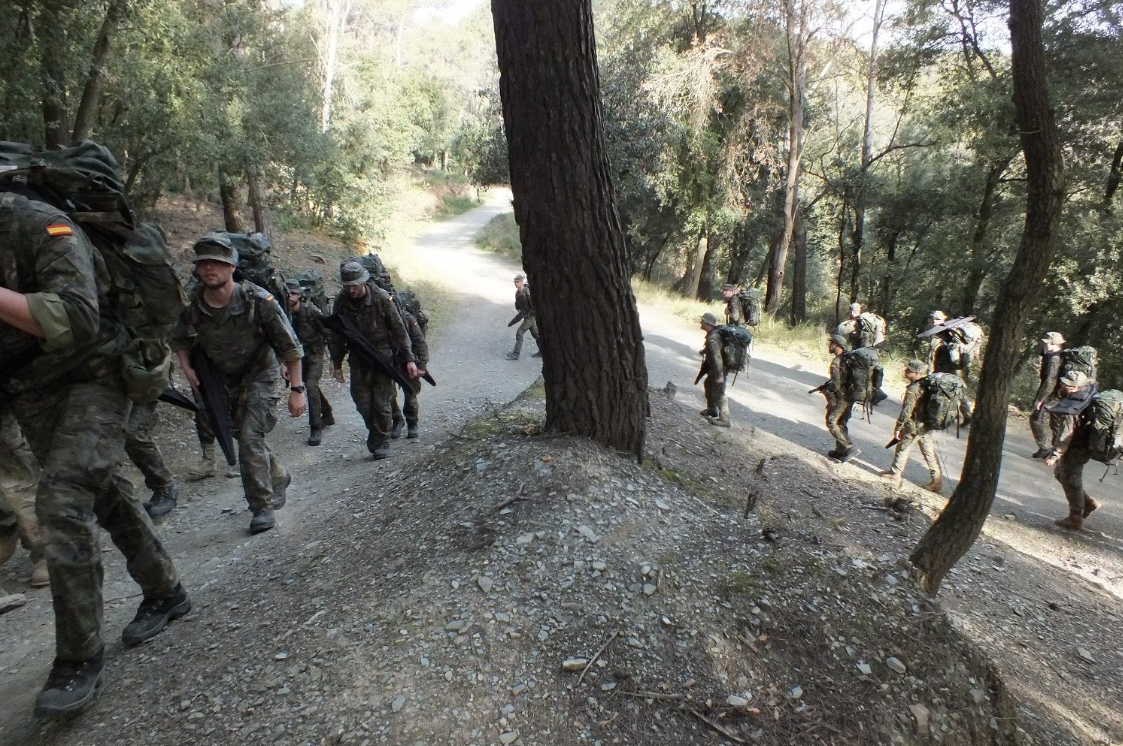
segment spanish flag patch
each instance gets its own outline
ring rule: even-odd
[[[73,235],[73,230],[69,224],[53,224],[46,227],[46,231],[51,237],[68,236]]]

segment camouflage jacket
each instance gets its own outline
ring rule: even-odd
[[[1050,399],[1056,398],[1055,393],[1058,386],[1063,360],[1060,352],[1043,354],[1041,359],[1040,384],[1034,399],[1035,405],[1041,404]]]
[[[1088,427],[1081,427],[1081,414],[1090,404],[1098,386],[1094,383],[1064,397],[1064,398],[1045,409],[1052,415],[1055,435],[1052,456],[1061,456],[1072,446],[1085,446],[1090,433]]]
[[[416,363],[421,369],[426,369],[429,359],[428,349],[424,334],[417,319],[407,311],[400,310],[400,314],[409,336],[412,350]]]
[[[534,312],[529,285],[524,284],[521,289],[516,290],[515,299],[515,307],[517,312],[526,312],[528,316],[532,316]]]
[[[250,281],[235,283],[234,292],[225,308],[214,308],[205,303],[203,284],[197,287],[172,334],[171,345],[173,351],[185,351],[197,347],[203,351],[229,386],[238,386],[252,380],[262,381],[275,380],[278,376],[276,357],[288,363],[303,358],[303,348],[286,316],[274,296]]]
[[[303,299],[295,311],[290,311],[292,327],[304,349],[306,355],[323,355],[326,349],[328,334],[323,322],[324,315],[322,311],[313,304]]]
[[[894,426],[894,431],[903,436],[917,433],[920,429],[919,414],[917,410],[920,404],[923,392],[922,379],[908,383],[903,398],[900,413]]]
[[[47,204],[8,192],[0,193],[0,286],[25,295],[32,318],[41,326],[46,336],[40,338],[0,321],[0,387],[14,393],[55,386],[66,381],[91,380],[108,376],[120,370],[120,354],[126,340],[124,328],[114,321],[107,295],[111,281],[101,256],[78,227],[63,212]]]
[[[716,327],[707,333],[703,350],[701,351],[703,356],[703,365],[707,376],[718,377],[724,375],[724,369],[722,351],[722,342],[719,327]]]
[[[337,297],[333,307],[336,314],[348,317],[363,334],[388,358],[395,358],[402,364],[416,362],[408,333],[397,308],[389,295],[372,281],[367,281],[366,286],[367,292],[363,298],[353,301],[344,290]],[[329,344],[334,367],[340,367],[349,350],[347,340],[340,334],[333,332],[329,336]]]
[[[744,326],[744,321],[743,310],[740,298],[736,293],[726,303],[725,313],[726,323],[730,325],[735,325]]]

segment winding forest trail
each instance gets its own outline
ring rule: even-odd
[[[517,396],[537,378],[539,369],[529,337],[522,361],[506,361],[514,333],[505,324],[513,313],[513,264],[474,248],[470,237],[495,216],[510,209],[510,193],[496,190],[480,208],[426,230],[412,248],[429,266],[431,279],[453,292],[456,310],[433,336],[430,368],[439,385],[422,391],[422,437],[417,441],[395,440],[391,459],[372,464],[364,448],[365,432],[344,387],[324,377],[324,390],[335,406],[337,425],[326,431],[323,447],[306,447],[306,420],[282,420],[270,438],[294,476],[287,507],[278,514],[276,530],[251,538],[245,533],[248,520],[239,480],[219,477],[181,486],[180,506],[162,524],[162,531],[198,610],[178,624],[201,623],[211,609],[239,607],[223,590],[253,558],[272,557],[278,572],[258,579],[261,598],[286,593],[282,575],[289,556],[312,550],[303,526],[313,522],[346,520],[328,498],[356,489],[373,489],[407,470],[424,468],[428,452],[468,421]],[[999,493],[987,531],[991,538],[1065,572],[1079,575],[1117,600],[1123,598],[1123,515],[1116,499],[1123,491],[1123,479],[1113,474],[1098,483],[1099,467],[1093,463],[1086,471],[1090,491],[1102,504],[1079,537],[1054,529],[1051,519],[1064,513],[1063,495],[1046,467],[1026,456],[1034,449],[1024,423],[1011,420]],[[48,592],[22,588],[19,580],[29,569],[23,554],[0,571],[0,585],[8,592],[27,592],[27,606],[0,617],[0,744],[77,743],[82,721],[68,730],[38,727],[30,717],[34,698],[46,677],[53,655],[53,623]],[[805,392],[823,381],[825,371],[808,369],[806,362],[760,344],[750,368],[730,391],[734,429],[760,429],[789,442],[793,456],[820,460],[831,443],[822,424],[822,398]],[[651,387],[675,381],[680,405],[694,412],[703,406],[701,387],[691,387],[703,334],[695,326],[649,307],[640,307]],[[109,686],[127,702],[129,682],[116,679],[114,668],[126,656],[149,656],[156,660],[176,630],[135,651],[126,651],[119,642],[120,629],[131,619],[139,599],[120,557],[106,541],[106,626]],[[839,478],[880,484],[876,472],[889,466],[892,452],[883,449],[896,414],[898,395],[878,407],[871,423],[853,419],[850,431],[863,453],[853,464],[837,467]],[[178,426],[163,433],[160,440],[173,472],[181,475],[198,454],[195,436],[187,418],[171,413]],[[942,435],[940,445],[950,476],[959,474],[965,441]],[[84,717],[87,739],[97,723],[115,716],[104,701]],[[927,477],[915,452],[905,477],[918,484]]]

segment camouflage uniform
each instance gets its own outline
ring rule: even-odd
[[[715,327],[707,332],[705,340],[705,345],[701,353],[703,357],[704,383],[704,389],[707,407],[706,415],[717,420],[717,424],[728,426],[731,421],[729,404],[726,395],[726,386],[728,373],[725,369],[723,363],[721,334],[719,328]],[[716,382],[719,377],[721,382]]]
[[[909,383],[906,389],[899,416],[893,430],[898,433],[900,439],[896,447],[890,471],[893,477],[900,479],[907,464],[912,446],[916,443],[928,469],[931,482],[937,482],[943,477],[935,445],[935,434],[919,418],[917,409],[920,403],[923,392],[922,379]]]
[[[1061,352],[1043,353],[1041,360],[1040,384],[1034,400],[1034,410],[1030,418],[1030,427],[1039,450],[1052,450],[1054,439],[1054,422],[1048,409],[1058,403],[1057,389],[1063,361]]]
[[[959,377],[964,383],[965,387],[969,387],[969,378],[967,370],[954,362],[950,348],[951,342],[948,337],[948,332],[934,334],[930,339],[929,372],[940,373],[950,373]],[[964,396],[960,401],[960,410],[961,418],[964,423],[969,423],[973,414],[973,408],[971,396]]]
[[[416,318],[404,309],[398,308],[408,334],[416,364],[420,369],[427,369],[429,358],[427,344],[424,334]],[[411,434],[415,434],[419,423],[419,406],[418,395],[421,390],[421,378],[413,379],[411,387],[404,391],[404,420]],[[403,408],[399,406],[397,394],[392,399],[392,424],[397,427],[403,420]],[[395,364],[399,367],[403,367],[403,362],[395,358]]]
[[[528,330],[537,345],[539,341],[539,333],[532,303],[529,285],[524,284],[522,288],[518,289],[515,296],[515,306],[517,313],[527,313],[516,332],[516,339],[512,354],[519,355],[521,351],[525,334]]]
[[[853,447],[853,443],[848,434],[848,424],[852,413],[853,403],[846,400],[842,394],[842,360],[841,355],[836,355],[831,361],[829,370],[830,380],[828,387],[823,392],[826,399],[826,407],[825,424],[831,436],[835,439],[836,445],[835,452],[840,453],[848,451]]]
[[[3,498],[0,502],[0,508],[6,508],[10,513],[12,530],[18,530],[22,546],[30,552],[32,561],[37,563],[42,557],[42,546],[35,509],[36,494],[39,478],[39,467],[9,406],[0,401],[0,492]],[[0,533],[4,533],[4,526],[0,524]]]
[[[277,385],[279,377],[277,358],[289,363],[302,358],[302,347],[281,307],[271,294],[250,282],[235,283],[233,295],[225,308],[216,309],[206,305],[202,285],[196,290],[172,335],[171,344],[173,351],[187,351],[196,346],[209,358],[228,390],[234,434],[237,439],[240,470],[246,500],[255,515],[270,507],[275,491],[285,479],[285,470],[266,442],[266,436],[276,425],[276,409],[280,399]]]
[[[131,407],[120,374],[120,353],[126,339],[124,330],[105,314],[107,282],[104,266],[79,229],[61,212],[45,204],[6,193],[0,201],[0,261],[3,286],[26,295],[32,316],[46,333],[41,339],[0,321],[0,346],[5,352],[0,385],[42,471],[35,504],[49,573],[55,617],[57,661],[80,662],[93,658],[103,649],[102,564],[97,523],[104,527],[127,561],[127,568],[147,599],[167,598],[178,588],[178,576],[150,521],[121,472],[125,427]]]
[[[155,491],[173,484],[174,478],[164,462],[160,448],[153,439],[152,432],[157,423],[157,402],[146,404],[134,404],[128,420],[125,442],[125,449],[129,458],[144,476],[146,488]]]
[[[332,406],[324,394],[320,386],[324,365],[326,348],[327,332],[323,324],[323,312],[312,303],[302,300],[296,310],[291,312],[293,328],[304,349],[304,356],[302,360],[302,379],[307,388],[307,396],[309,423],[311,430],[318,430],[323,427],[325,418],[330,423],[334,422]]]
[[[1054,469],[1054,476],[1063,488],[1070,510],[1070,514],[1082,515],[1087,502],[1093,504],[1090,497],[1083,489],[1083,469],[1091,458],[1089,446],[1090,428],[1081,424],[1081,414],[1096,393],[1096,384],[1091,384],[1067,396],[1049,408],[1056,430],[1056,436],[1052,449],[1051,456],[1059,457]]]
[[[742,303],[738,294],[734,293],[727,301],[725,311],[726,325],[745,326]]]
[[[365,284],[367,293],[355,302],[342,290],[334,303],[335,313],[349,318],[387,360],[396,359],[402,365],[415,361],[408,333],[400,315],[390,296],[369,279]],[[378,369],[366,364],[356,355],[350,355],[351,394],[368,430],[367,447],[372,453],[389,442],[392,423],[392,401],[395,396],[394,384],[391,378]],[[332,361],[335,368],[341,368],[349,349],[347,339],[334,332],[329,337]]]

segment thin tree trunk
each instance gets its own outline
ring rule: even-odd
[[[62,32],[65,8],[59,3],[50,2],[43,5],[37,18],[34,30],[39,48],[40,73],[42,88],[42,109],[45,131],[45,144],[48,149],[66,146],[70,140],[70,134],[64,58],[60,51],[66,40]],[[52,36],[53,30],[57,30],[57,34]]]
[[[256,166],[250,166],[246,172],[246,180],[255,228],[256,232],[263,233],[273,241],[273,222],[268,207],[268,202],[264,187],[261,181],[260,169]]]
[[[887,263],[881,283],[880,304],[879,313],[883,316],[887,315],[892,302],[892,287],[891,282],[893,275],[894,266],[896,262],[896,255],[899,238],[899,233],[895,231],[889,237],[886,257]]]
[[[327,0],[326,5],[327,17],[326,21],[327,41],[327,49],[324,55],[323,66],[321,119],[321,132],[327,132],[331,126],[331,113],[338,52],[338,40],[344,23],[350,11],[350,3],[343,0]]]
[[[985,240],[994,211],[1001,179],[1013,158],[1012,155],[995,164],[988,170],[983,193],[970,246],[971,263],[963,292],[961,314],[974,314],[979,292],[988,272],[991,268],[985,248]]]
[[[1123,177],[1123,140],[1118,145],[1114,153],[1105,190],[1104,203],[1104,207],[1108,208],[1111,203]]]
[[[713,265],[717,242],[714,237],[708,234],[700,268],[700,278],[697,287],[695,298],[702,301],[710,301],[713,296]]]
[[[561,0],[547,3],[518,0],[492,0],[505,128],[509,147],[510,178],[528,280],[534,289],[542,345],[547,430],[585,436],[642,460],[648,404],[646,363],[637,307],[631,288],[623,229],[616,209],[603,128],[591,0]]]
[[[696,298],[698,294],[698,287],[702,272],[703,259],[707,249],[708,241],[708,234],[707,229],[703,228],[690,256],[690,262],[684,275],[682,292],[686,298]]]
[[[792,288],[791,320],[793,325],[802,323],[806,320],[807,274],[808,262],[806,229],[802,219],[802,211],[798,211],[796,215],[793,241],[794,253]]]
[[[858,302],[860,276],[863,263],[864,239],[864,228],[866,213],[868,171],[872,160],[872,119],[874,114],[878,35],[884,14],[884,0],[875,0],[872,34],[866,84],[866,103],[860,165],[854,199],[854,227],[851,237],[851,264],[850,303]]]
[[[71,138],[76,141],[87,139],[97,108],[100,103],[104,79],[104,70],[113,40],[119,26],[123,4],[122,0],[113,0],[109,4],[94,46],[89,71],[75,118]]]
[[[1026,218],[1018,254],[1000,292],[983,361],[976,407],[959,484],[945,508],[918,543],[911,556],[922,588],[933,594],[950,568],[967,552],[981,531],[995,497],[1000,472],[1010,386],[1022,347],[1024,327],[1054,253],[1057,226],[1064,194],[1063,154],[1049,101],[1042,29],[1042,0],[1010,0],[1013,98],[1027,176]]]
[[[223,208],[225,231],[236,233],[245,233],[242,217],[243,204],[240,191],[240,179],[236,179],[224,172],[220,174],[220,196]]]

